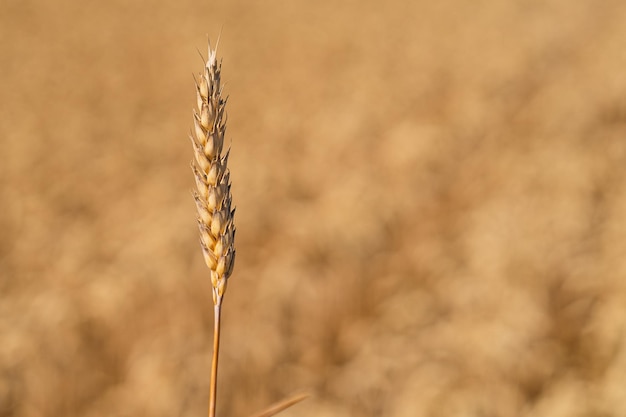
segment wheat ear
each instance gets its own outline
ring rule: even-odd
[[[227,166],[229,151],[222,155],[226,126],[227,115],[225,109],[227,99],[222,97],[221,66],[216,57],[217,47],[213,50],[209,42],[208,56],[203,70],[196,79],[197,107],[193,112],[194,130],[190,135],[195,157],[191,164],[197,188],[193,193],[198,213],[198,223],[200,234],[200,243],[205,261],[210,270],[214,311],[214,338],[210,384],[209,417],[215,417],[221,316],[221,307],[228,280],[232,272],[235,258],[234,240],[235,236],[234,217],[235,211],[232,205],[230,174]],[[277,403],[260,413],[255,417],[269,417],[305,399],[309,394],[298,394]]]
[[[232,272],[235,258],[234,239],[235,235],[234,218],[235,211],[232,205],[230,174],[227,166],[229,151],[222,155],[227,117],[225,109],[227,99],[222,97],[221,66],[216,57],[217,47],[213,50],[209,42],[208,55],[203,71],[196,80],[197,106],[193,113],[194,130],[190,137],[193,147],[195,158],[192,167],[197,189],[193,193],[198,213],[198,223],[200,234],[200,243],[205,261],[210,270],[214,311],[214,340],[210,384],[209,417],[215,417],[221,310],[222,302],[228,279]]]

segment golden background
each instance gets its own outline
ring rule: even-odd
[[[237,230],[237,260],[225,299],[218,410],[220,416],[245,417],[294,392],[309,391],[315,396],[281,414],[285,417],[389,416],[394,417],[624,417],[626,413],[626,4],[622,0],[416,1],[135,1],[3,0],[0,13],[0,417],[193,416],[206,415],[211,345],[212,307],[209,278],[198,243],[192,188],[190,130],[195,99],[192,75],[200,71],[208,34],[214,42],[221,30],[220,53],[229,101],[228,137]]]

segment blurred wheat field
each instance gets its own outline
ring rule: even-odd
[[[237,261],[224,306],[218,415],[244,417],[295,391],[309,390],[314,397],[280,414],[285,417],[388,416],[617,417],[626,415],[626,351],[623,341],[626,311],[626,4],[616,0],[443,1],[193,2],[6,1],[0,5],[0,290],[0,416],[196,416],[205,414],[208,396],[212,316],[211,285],[197,241],[187,134],[195,101],[192,74],[203,63],[197,55],[223,26],[220,50],[229,103],[228,132],[233,199],[237,209]]]

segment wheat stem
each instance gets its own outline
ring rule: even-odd
[[[219,355],[220,330],[221,324],[221,302],[214,306],[214,323],[213,346],[213,350],[211,372],[210,387],[209,410],[209,417],[215,417],[216,404],[217,384],[218,359]]]

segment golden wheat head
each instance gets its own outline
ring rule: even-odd
[[[197,107],[193,112],[194,128],[190,136],[196,160],[191,163],[197,188],[193,194],[198,213],[198,224],[200,232],[200,242],[205,261],[210,270],[214,304],[219,305],[226,289],[227,280],[232,273],[235,257],[234,239],[235,235],[234,218],[235,211],[232,205],[230,174],[227,166],[229,151],[222,155],[227,119],[225,108],[227,99],[222,97],[221,75],[221,66],[216,57],[216,50],[209,45],[208,57],[203,70],[196,79]]]
[[[195,158],[191,165],[197,188],[193,193],[198,213],[198,224],[200,232],[200,242],[205,261],[210,270],[214,307],[213,352],[211,370],[209,405],[209,417],[216,417],[217,382],[221,315],[221,305],[228,279],[232,273],[235,257],[234,239],[235,235],[234,218],[235,211],[232,205],[230,174],[227,166],[229,151],[222,155],[227,119],[225,108],[227,99],[222,97],[221,74],[221,66],[216,57],[217,46],[213,50],[209,44],[208,57],[202,71],[196,80],[197,106],[193,113],[194,128],[190,138],[193,146]],[[274,405],[256,416],[260,417],[270,417],[306,398],[306,394],[291,397]]]

